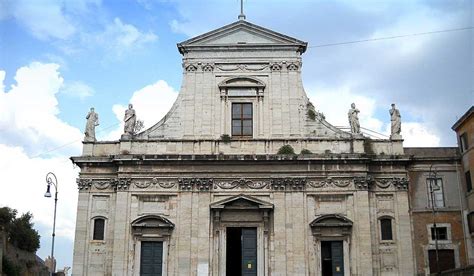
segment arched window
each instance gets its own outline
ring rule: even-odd
[[[390,218],[381,218],[380,221],[381,236],[381,240],[385,241],[389,240],[393,240],[392,225],[392,219]]]
[[[103,218],[96,218],[94,219],[93,234],[93,240],[104,240],[105,224],[105,219]]]

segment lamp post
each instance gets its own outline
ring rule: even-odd
[[[432,170],[432,164],[430,167],[428,180],[429,182],[430,193],[431,199],[432,214],[433,220],[433,227],[435,243],[435,251],[436,261],[437,273],[435,274],[440,274],[439,259],[438,237],[437,227],[436,222],[436,213],[434,196],[434,192],[440,190],[440,188],[437,183],[437,174],[436,170]]]
[[[52,268],[51,275],[55,274],[56,266],[54,256],[55,231],[56,219],[57,202],[58,198],[57,199],[58,192],[57,188],[58,182],[56,177],[54,173],[50,172],[48,172],[46,176],[47,190],[44,196],[50,198],[51,194],[50,189],[51,185],[54,185],[55,190],[54,207],[53,231],[52,234],[52,243],[51,254]]]

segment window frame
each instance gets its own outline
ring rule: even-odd
[[[449,223],[436,223],[436,227],[439,228],[446,228],[446,235],[447,239],[443,240],[437,239],[438,244],[452,244],[452,233],[451,224]],[[436,242],[433,238],[431,234],[432,228],[434,228],[434,224],[432,223],[426,225],[427,234],[429,242],[429,244],[433,244],[433,246]]]
[[[472,190],[472,186],[471,175],[469,170],[468,169],[465,173],[466,189],[467,192],[471,192]]]
[[[394,240],[393,218],[388,216],[384,216],[379,218],[379,228],[380,238],[381,242],[393,242]],[[383,222],[389,222],[390,230],[389,234],[390,238],[391,239],[384,239],[385,234],[384,229]]]
[[[468,136],[467,132],[465,132],[460,135],[459,136],[459,144],[461,152],[462,153],[468,150],[469,148]]]
[[[437,224],[436,228],[436,232],[438,232],[439,233],[435,233],[435,229],[434,226],[430,228],[430,230],[431,240],[435,240],[433,236],[433,234],[437,235],[439,236],[435,239],[437,239],[439,243],[439,241],[444,241],[448,240],[448,232],[447,227],[443,226],[438,226]],[[439,232],[440,232],[441,229],[444,229],[444,233],[440,233],[445,235],[445,238],[441,239],[439,238],[438,237],[441,236]]]
[[[427,190],[428,196],[428,207],[431,208],[433,207],[432,203],[433,205],[431,194],[431,182],[432,180],[436,180],[436,184],[441,188],[438,190],[434,190],[433,193],[433,199],[435,202],[434,207],[437,208],[444,208],[446,207],[445,202],[445,198],[444,187],[443,178],[439,176],[433,177],[429,177],[429,175],[426,179]],[[438,205],[439,200],[435,197],[440,194],[441,194],[442,198],[441,199],[441,205]]]
[[[97,242],[104,242],[106,241],[107,225],[107,218],[103,216],[96,216],[92,218],[91,219],[92,223],[91,224],[91,240]],[[95,238],[96,221],[98,220],[102,220],[104,224],[103,226],[102,237],[103,235],[102,239],[95,239],[96,237]]]
[[[253,137],[254,131],[254,107],[252,102],[243,102],[240,101],[236,102],[232,102],[231,105],[231,137],[239,139],[240,138],[249,138]],[[251,133],[249,134],[244,134],[244,122],[250,122],[250,129]],[[234,131],[234,121],[240,122],[240,134],[235,134]],[[249,106],[250,108],[250,118],[246,118],[244,112],[244,106]],[[240,106],[240,114],[239,112],[240,117],[234,117],[234,106]]]

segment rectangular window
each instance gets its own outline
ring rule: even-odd
[[[447,227],[436,227],[436,232],[434,227],[432,227],[431,230],[431,240],[436,240],[434,239],[441,240],[448,240],[447,231]]]
[[[232,136],[236,136],[247,137],[253,135],[252,112],[252,103],[232,103]]]
[[[467,150],[469,148],[468,141],[467,133],[462,133],[464,134],[460,135],[460,142],[461,152],[463,152]]]
[[[427,178],[428,199],[430,208],[432,205],[432,199],[434,199],[434,207],[444,207],[444,198],[443,187],[442,178]],[[433,194],[430,193],[433,192]]]
[[[96,218],[98,219],[94,219],[93,238],[93,240],[104,240],[105,221],[105,220],[101,218]]]
[[[474,212],[470,212],[472,213],[469,213],[467,217],[468,221],[468,224],[470,233],[474,233]]]
[[[469,193],[472,189],[472,185],[470,171],[468,171],[465,173],[466,183],[466,188]]]
[[[384,219],[380,219],[381,233],[381,240],[393,240],[392,229],[392,220],[389,218],[382,218]]]

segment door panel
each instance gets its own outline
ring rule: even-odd
[[[257,228],[242,228],[242,276],[257,276]]]
[[[147,276],[161,276],[162,274],[163,247],[163,242],[156,242],[142,241],[141,244],[140,268],[140,275]]]
[[[332,267],[333,273],[331,273],[335,276],[343,276],[344,274],[344,264],[343,245],[342,241],[334,241],[332,242],[331,243]]]

